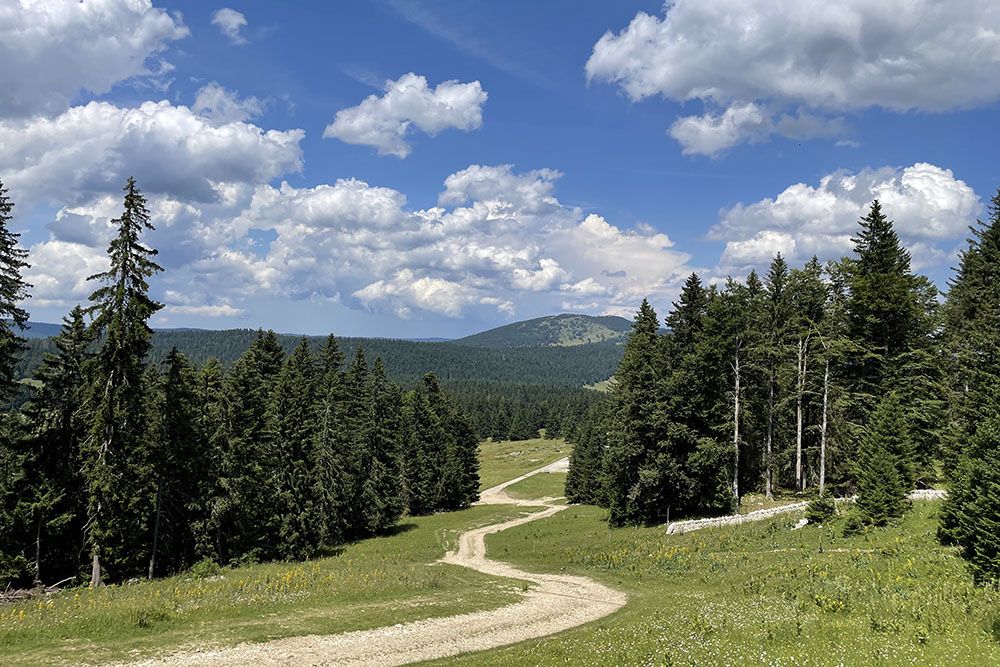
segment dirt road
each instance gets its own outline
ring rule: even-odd
[[[566,470],[567,459],[555,463],[485,491],[481,495],[481,504],[510,504],[542,509],[512,520],[471,530],[459,536],[458,548],[441,559],[444,563],[465,567],[490,575],[523,580],[531,584],[521,601],[495,610],[464,614],[336,635],[316,635],[293,637],[256,644],[243,644],[228,648],[175,654],[132,664],[222,667],[252,665],[259,667],[282,665],[361,665],[382,666],[399,665],[503,646],[556,633],[603,617],[623,607],[627,595],[585,577],[528,573],[486,556],[485,536],[551,516],[566,508],[543,500],[516,500],[509,497],[504,489],[535,474]]]

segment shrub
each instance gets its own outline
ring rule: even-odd
[[[210,558],[206,557],[191,567],[190,574],[197,579],[206,579],[217,575],[221,573],[222,569],[215,561]]]
[[[836,507],[835,502],[831,496],[824,494],[812,499],[807,506],[805,516],[809,524],[823,524],[836,514]]]

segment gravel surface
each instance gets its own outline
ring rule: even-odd
[[[566,505],[551,505],[546,500],[514,500],[505,493],[507,487],[535,474],[567,470],[568,458],[482,492],[480,504],[510,504],[542,509],[515,519],[474,529],[460,535],[458,549],[447,554],[440,562],[469,568],[490,575],[526,581],[531,584],[521,601],[495,610],[470,613],[336,635],[314,635],[286,638],[258,644],[247,643],[228,648],[171,654],[131,665],[233,666],[314,665],[362,665],[379,666],[400,665],[503,646],[560,632],[611,614],[626,603],[626,595],[585,577],[526,572],[486,556],[485,536],[517,526],[549,517],[565,509]]]

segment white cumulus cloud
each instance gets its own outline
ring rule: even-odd
[[[684,102],[699,100],[707,107],[704,116],[682,119],[672,133],[688,153],[713,153],[738,141],[760,141],[758,121],[747,114],[749,104],[768,111],[762,122],[773,122],[772,132],[794,137],[828,136],[834,128],[825,121],[810,129],[809,123],[783,123],[776,118],[781,110],[803,107],[820,115],[878,107],[895,111],[917,110],[939,112],[985,105],[1000,99],[1000,6],[993,0],[884,0],[876,3],[863,0],[681,0],[666,3],[661,18],[640,11],[621,32],[607,32],[595,45],[586,66],[587,79],[617,84],[634,102],[653,96]]]
[[[395,80],[386,81],[383,95],[370,95],[358,105],[338,111],[333,122],[325,128],[323,137],[338,139],[346,143],[372,146],[382,155],[393,155],[403,159],[413,150],[406,138],[411,126],[431,136],[450,128],[468,131],[478,129],[482,124],[482,108],[487,99],[487,94],[478,81],[463,83],[453,80],[443,82],[431,89],[425,77],[410,72]]]
[[[857,172],[839,171],[823,176],[817,185],[793,184],[773,198],[766,198],[748,205],[738,204],[723,210],[708,237],[727,242],[720,263],[723,270],[739,272],[750,267],[766,265],[777,251],[796,261],[804,261],[814,254],[823,259],[836,258],[849,253],[853,246],[851,239],[856,232],[858,219],[863,216],[874,199],[879,199],[885,212],[894,222],[895,228],[914,255],[915,262],[925,266],[944,258],[961,239],[982,209],[982,203],[972,188],[949,170],[928,163],[917,163],[904,168],[890,167],[864,169]]]
[[[0,117],[23,117],[41,113],[50,114],[63,112],[84,90],[96,95],[108,93],[115,84],[133,77],[149,76],[170,71],[169,63],[151,61],[168,48],[171,42],[186,37],[188,32],[181,19],[153,6],[149,0],[47,0],[43,2],[28,0],[6,0],[0,7]]]

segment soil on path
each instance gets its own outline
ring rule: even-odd
[[[565,505],[550,505],[551,499],[529,500],[514,499],[507,495],[505,488],[535,474],[567,470],[568,458],[554,463],[482,492],[480,504],[508,504],[536,508],[533,512],[512,520],[467,531],[459,536],[458,549],[445,555],[440,562],[465,567],[490,575],[525,581],[531,584],[520,601],[498,609],[419,621],[392,626],[333,635],[314,635],[285,638],[257,644],[242,644],[228,648],[174,654],[133,664],[222,667],[252,665],[259,667],[282,665],[358,665],[385,666],[406,664],[504,646],[557,633],[609,615],[626,604],[626,595],[586,577],[529,573],[486,556],[485,536],[548,517],[566,509]]]

